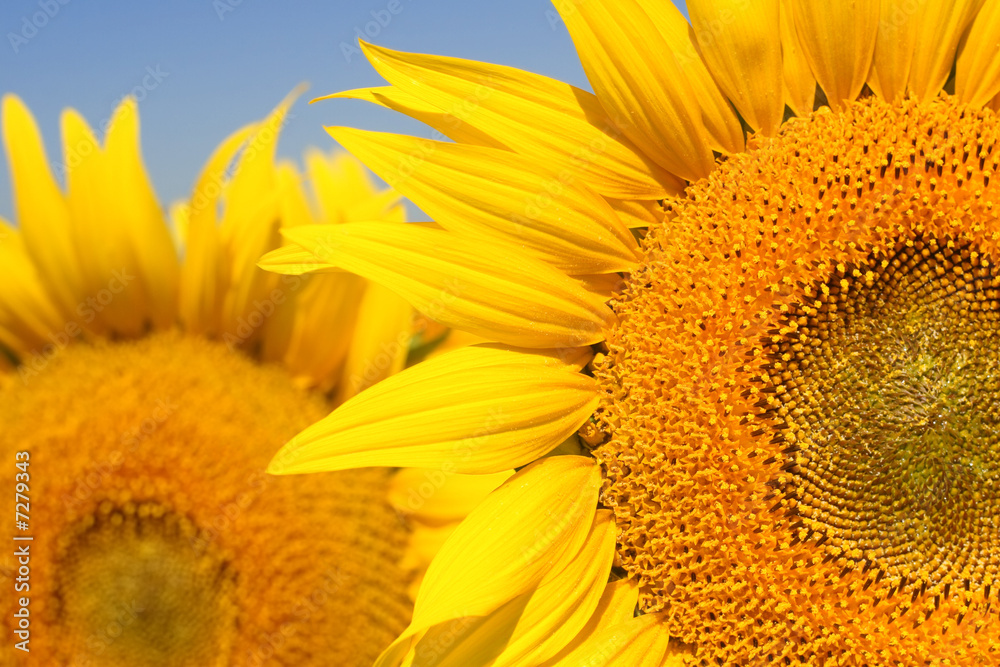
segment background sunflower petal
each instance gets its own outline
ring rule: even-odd
[[[26,251],[38,269],[39,276],[64,312],[74,314],[82,295],[82,271],[74,242],[69,208],[64,196],[52,174],[40,133],[34,119],[20,98],[7,93],[2,100],[2,130],[11,175],[15,214]]]

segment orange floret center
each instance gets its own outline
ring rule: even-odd
[[[870,97],[839,113],[823,112],[787,123],[778,138],[754,140],[748,152],[725,160],[710,177],[689,187],[684,198],[668,202],[666,218],[644,241],[645,261],[614,306],[622,321],[608,336],[608,352],[595,371],[607,393],[598,418],[606,440],[594,450],[608,477],[602,500],[617,514],[620,564],[642,584],[642,608],[668,611],[669,632],[695,647],[702,664],[773,664],[913,665],[993,662],[1000,650],[1000,529],[995,520],[1000,504],[1000,229],[994,210],[1000,122],[993,112],[968,109],[944,97],[934,102],[889,104]]]

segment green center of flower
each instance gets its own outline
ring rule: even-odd
[[[236,574],[213,545],[199,541],[192,522],[153,503],[116,508],[106,501],[95,516],[90,516],[76,527],[75,536],[69,540],[59,572],[61,602],[60,619],[65,630],[74,636],[65,639],[87,649],[86,653],[105,665],[216,665],[230,653],[238,612],[233,595]]]
[[[856,267],[841,266],[830,281],[817,285],[803,304],[793,309],[785,320],[786,333],[770,346],[770,389],[779,399],[774,414],[784,426],[785,440],[794,445],[783,488],[792,500],[790,507],[807,528],[829,538],[855,560],[877,562],[894,579],[917,576],[937,581],[947,572],[967,574],[977,586],[998,571],[990,556],[1000,543],[1000,529],[994,519],[1000,509],[1000,339],[998,279],[993,266],[971,247],[918,238]]]

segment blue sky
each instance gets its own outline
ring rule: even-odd
[[[185,197],[208,154],[228,134],[246,122],[261,118],[299,82],[309,82],[310,89],[293,110],[295,116],[284,130],[278,153],[299,160],[306,146],[332,147],[323,125],[347,125],[430,136],[428,128],[366,103],[342,100],[305,104],[309,98],[331,92],[384,83],[354,48],[358,31],[374,42],[392,48],[464,57],[525,68],[589,89],[566,30],[547,0],[505,0],[501,2],[470,2],[466,0],[154,0],[3,0],[0,5],[0,93],[13,92],[24,99],[42,128],[50,158],[59,158],[59,112],[68,105],[77,108],[95,128],[109,116],[117,101],[133,90],[139,99],[144,157],[158,194],[164,203]],[[10,219],[13,207],[5,158],[0,161],[0,215]]]

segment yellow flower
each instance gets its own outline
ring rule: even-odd
[[[995,664],[997,658],[1000,533],[994,520],[1000,500],[1000,224],[996,213],[999,119],[991,109],[1000,90],[1000,4],[971,0],[951,2],[690,0],[690,26],[669,1],[557,2],[596,94],[509,67],[362,46],[389,86],[333,95],[370,101],[420,119],[454,143],[336,128],[330,134],[435,219],[437,226],[364,223],[287,230],[291,248],[266,256],[261,265],[285,273],[340,267],[386,285],[435,320],[493,341],[443,354],[366,390],[293,439],[271,465],[272,472],[312,472],[391,464],[482,474],[521,469],[477,506],[441,547],[419,588],[412,622],[376,665],[743,665],[770,664],[889,665]],[[283,256],[305,251],[315,264],[292,266]]]
[[[172,208],[175,230],[184,240],[179,253],[141,162],[136,104],[128,99],[115,111],[102,146],[76,111],[62,115],[64,193],[50,171],[36,125],[19,98],[3,99],[2,124],[13,177],[18,226],[1,223],[0,349],[6,365],[0,372],[0,488],[23,515],[0,561],[5,664],[84,665],[154,665],[369,664],[407,623],[411,567],[402,561],[408,532],[389,502],[394,482],[386,469],[299,478],[272,478],[264,470],[281,443],[353,393],[403,368],[414,332],[412,307],[386,289],[345,272],[306,278],[274,276],[254,267],[260,254],[280,246],[278,227],[377,219],[396,225],[404,219],[397,192],[374,189],[361,165],[348,156],[308,154],[306,174],[316,199],[310,202],[295,167],[274,161],[275,146],[291,100],[224,141],[205,166],[189,201]]]

